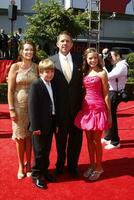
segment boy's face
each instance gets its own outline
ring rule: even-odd
[[[44,80],[48,82],[52,80],[53,79],[55,70],[53,69],[45,69],[43,73],[40,73],[40,75]]]

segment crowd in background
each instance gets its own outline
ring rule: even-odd
[[[0,30],[0,59],[8,59],[6,60],[11,59],[16,60],[18,56],[18,46],[21,40],[22,41],[23,39],[23,35],[22,30],[21,28],[17,28],[19,29],[12,34],[14,35],[10,35],[6,34],[4,29],[2,27]]]

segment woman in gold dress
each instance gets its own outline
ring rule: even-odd
[[[28,130],[29,119],[28,118],[28,92],[30,85],[31,84],[33,80],[37,79],[38,75],[38,66],[32,60],[36,53],[36,48],[34,43],[30,41],[24,41],[20,46],[19,53],[21,60],[11,65],[11,67],[8,76],[8,100],[10,115],[12,122],[12,129],[13,131],[12,138],[14,141],[15,139],[18,158],[18,169],[17,178],[20,179],[24,178],[25,176],[29,177],[31,173],[31,151],[32,147],[31,142],[31,136],[29,131]]]

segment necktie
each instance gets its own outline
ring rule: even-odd
[[[63,72],[65,77],[68,82],[69,83],[71,79],[72,76],[71,67],[67,59],[68,58],[64,59],[63,68]]]

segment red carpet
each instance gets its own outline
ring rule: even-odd
[[[17,180],[16,176],[17,172],[17,158],[16,154],[15,143],[11,139],[11,122],[9,118],[8,107],[6,104],[0,105],[0,200],[27,200],[53,200],[51,199],[60,200],[89,200],[133,200],[134,198],[134,133],[134,100],[127,103],[120,103],[118,111],[118,119],[119,133],[121,137],[121,148],[109,151],[104,149],[103,163],[103,167],[105,172],[99,180],[95,182],[87,182],[84,180],[82,175],[88,164],[88,156],[85,135],[84,137],[82,149],[79,162],[80,178],[77,180],[70,178],[68,174],[63,175],[58,181],[57,183],[48,183],[48,190],[41,190],[35,187],[32,183],[31,178],[25,178],[22,180]],[[53,144],[51,154],[51,163],[50,168],[52,172],[55,167],[56,155],[55,143],[53,140]]]

